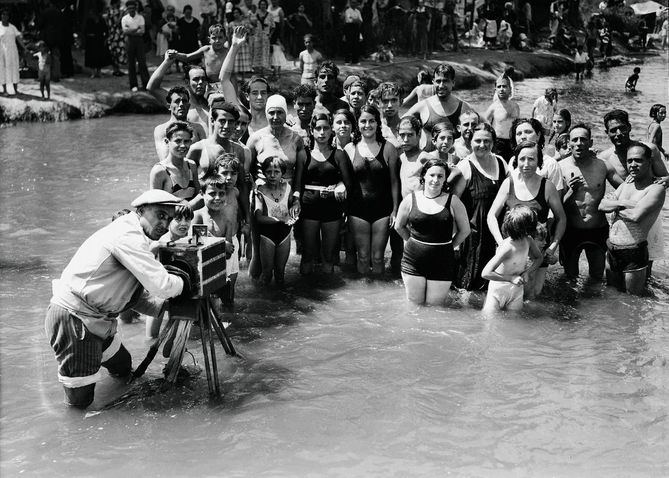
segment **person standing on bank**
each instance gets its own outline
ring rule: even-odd
[[[131,357],[117,333],[117,315],[129,309],[155,317],[160,316],[166,305],[165,300],[190,291],[190,279],[186,273],[164,266],[156,259],[152,250],[152,241],[156,241],[168,231],[169,224],[175,214],[175,207],[184,205],[179,198],[163,190],[148,190],[131,203],[137,212],[124,215],[96,232],[82,244],[64,270],[60,278],[53,281],[53,294],[46,313],[45,330],[58,362],[58,377],[64,387],[66,404],[84,409],[94,401],[95,382],[100,378],[99,368],[104,365],[113,376],[127,376],[133,367]]]
[[[137,13],[137,4],[135,0],[128,0],[126,3],[127,14],[121,20],[122,30],[126,37],[126,46],[128,62],[129,85],[132,91],[137,91],[137,67],[139,70],[143,90],[146,89],[149,79],[149,75],[146,60],[145,48],[143,38],[145,31],[145,21],[143,16]]]
[[[9,23],[9,11],[6,9],[2,9],[0,15],[1,22],[0,25],[0,79],[3,89],[3,94],[7,95],[7,84],[11,83],[14,88],[14,94],[18,93],[19,73],[19,58],[18,47],[25,51],[21,38],[21,34],[13,24]]]

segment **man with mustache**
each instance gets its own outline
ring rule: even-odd
[[[648,234],[660,213],[665,199],[665,188],[656,182],[652,172],[651,149],[648,145],[638,142],[631,142],[626,152],[626,163],[630,180],[623,182],[616,190],[601,201],[599,210],[606,213],[613,213],[609,238],[607,242],[607,283],[631,294],[640,295],[644,291],[648,276],[647,271],[649,255],[647,238]]]
[[[175,269],[167,270],[154,256],[153,243],[166,233],[177,207],[184,207],[180,199],[165,191],[153,189],[142,194],[131,203],[136,210],[118,218],[92,235],[80,246],[58,280],[53,280],[53,295],[46,313],[45,326],[46,334],[56,355],[59,380],[64,386],[66,404],[82,409],[91,404],[94,398],[95,383],[100,379],[100,366],[106,367],[112,375],[119,377],[127,376],[132,370],[132,358],[117,334],[117,317],[121,312],[129,309],[155,317],[161,316],[168,299],[184,293],[190,296],[191,284],[187,274]]]

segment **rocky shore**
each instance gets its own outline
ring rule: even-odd
[[[41,100],[38,82],[34,79],[22,79],[19,88],[19,94],[14,96],[0,96],[0,126],[29,121],[40,121],[45,122],[97,118],[114,114],[149,114],[165,112],[166,106],[159,104],[148,92],[128,92],[127,77],[111,77],[111,71],[103,70],[103,78],[89,78],[85,72],[51,85],[51,101]],[[509,66],[514,67],[514,80],[563,74],[573,71],[573,62],[571,58],[561,54],[542,50],[530,52],[471,49],[454,53],[442,52],[428,60],[418,60],[406,57],[396,57],[394,63],[381,63],[364,60],[360,66],[341,66],[340,81],[350,74],[356,74],[375,84],[384,81],[397,81],[407,92],[416,85],[416,74],[421,69],[431,70],[439,63],[444,61],[452,64],[456,71],[456,89],[470,89],[494,82],[495,78]],[[300,74],[296,70],[282,72],[280,79],[274,83],[277,91],[286,95],[300,82]],[[162,86],[169,87],[183,83],[183,74],[173,73],[166,76]],[[608,66],[641,62],[639,58],[619,56],[609,59]],[[155,69],[159,59],[154,57],[150,70]]]

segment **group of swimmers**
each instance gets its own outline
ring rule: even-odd
[[[282,285],[291,248],[291,230],[301,254],[300,273],[334,273],[342,249],[346,254],[345,263],[364,275],[384,273],[386,246],[391,243],[390,269],[402,275],[409,301],[439,305],[447,299],[452,285],[469,290],[488,290],[485,309],[517,309],[541,292],[547,268],[559,259],[567,276],[577,277],[580,253],[585,250],[591,278],[601,280],[605,270],[608,282],[631,293],[642,293],[653,259],[661,258],[663,241],[659,217],[669,176],[663,160],[661,123],[666,115],[665,105],[653,105],[648,144],[631,140],[628,113],[616,109],[604,116],[604,126],[613,146],[597,155],[592,149],[591,126],[572,121],[570,111],[557,108],[557,91],[551,89],[534,103],[532,118],[521,118],[511,79],[505,74],[496,81],[493,101],[483,114],[452,94],[456,74],[449,64],[438,64],[432,76],[432,93],[401,115],[402,90],[395,82],[383,82],[370,92],[367,83],[352,75],[345,80],[343,98],[337,84],[340,69],[330,60],[317,65],[314,84],[306,82],[292,92],[296,116],[289,115],[285,97],[270,93],[270,83],[258,75],[238,86],[234,72],[235,57],[246,40],[245,28],[237,27],[213,87],[208,67],[192,66],[186,73],[187,85],[163,91],[159,85],[175,59],[175,52],[169,51],[149,82],[149,90],[167,102],[171,119],[155,128],[154,137],[159,161],[150,172],[150,188],[163,189],[189,202],[190,208],[180,208],[165,239],[174,240],[187,236],[190,222],[208,225],[209,233],[226,239],[228,287],[220,295],[224,303],[232,303],[240,258],[248,259],[250,277]],[[605,197],[606,182],[617,189]]]

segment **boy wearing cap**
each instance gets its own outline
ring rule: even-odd
[[[80,247],[64,270],[60,278],[53,281],[53,294],[46,313],[45,330],[57,358],[59,381],[64,385],[66,404],[85,409],[94,399],[95,382],[100,378],[99,367],[104,366],[113,376],[127,376],[132,370],[131,356],[118,337],[116,317],[123,311],[130,309],[155,317],[161,314],[165,306],[165,300],[179,295],[184,291],[190,292],[190,280],[186,273],[172,269],[168,270],[155,258],[151,245],[168,231],[169,224],[175,213],[175,207],[184,205],[180,199],[163,190],[149,190],[133,201],[136,212],[124,215],[91,235]]]

